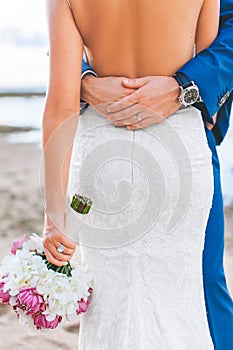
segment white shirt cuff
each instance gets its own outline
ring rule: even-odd
[[[94,76],[98,77],[96,73],[92,70],[90,69],[85,70],[83,73],[82,71],[81,78],[82,79],[83,79],[85,75],[90,74],[94,75]]]

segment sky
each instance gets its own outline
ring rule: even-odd
[[[48,47],[47,36],[47,30],[45,4],[45,0],[0,0],[0,6],[1,10],[0,17],[0,50],[1,54],[0,67],[0,90],[28,90],[38,88],[42,89],[46,86],[47,68],[48,59],[47,54]]]
[[[18,29],[24,32],[26,35],[32,32],[36,32],[37,31],[41,33],[46,34],[46,27],[45,4],[45,0],[0,0],[1,15],[0,16],[0,32],[6,28]]]

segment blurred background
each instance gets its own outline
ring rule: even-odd
[[[44,1],[33,1],[25,0],[9,2],[0,0],[1,9],[0,32],[0,47],[1,51],[0,64],[0,92],[1,96],[0,123],[5,125],[19,127],[29,127],[33,129],[25,134],[15,134],[10,140],[29,142],[34,141],[40,142],[39,132],[35,134],[34,129],[40,128],[41,118],[41,111],[43,106],[44,94],[46,89],[47,69],[48,56],[47,55],[48,48],[45,9]]]
[[[8,253],[12,241],[27,232],[35,232],[40,233],[42,229],[42,205],[40,191],[40,181],[39,174],[41,155],[41,120],[48,73],[48,47],[45,8],[44,1],[38,0],[16,0],[10,1],[0,0],[0,91],[0,157],[1,167],[0,180],[1,184],[0,189],[0,259]],[[73,349],[78,342],[78,323],[64,326],[62,330],[53,334],[40,336],[40,342],[38,336],[28,339],[27,331],[19,326],[15,316],[7,307],[0,305],[0,325],[2,349],[7,350],[11,348],[28,350],[33,348],[37,350],[46,348],[67,349]],[[229,288],[233,295],[233,158],[232,154],[233,146],[233,128],[232,125],[223,143],[218,149],[221,165],[223,191],[224,195],[226,225],[225,242],[225,267]]]

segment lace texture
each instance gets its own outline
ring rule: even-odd
[[[94,275],[94,288],[89,308],[81,318],[78,350],[214,350],[209,331],[204,298],[202,268],[202,256],[206,226],[213,196],[213,181],[211,155],[206,138],[202,119],[199,111],[192,107],[180,110],[160,124],[153,125],[148,128],[134,131],[115,126],[90,108],[80,116],[73,150],[69,180],[69,192],[70,198],[74,192],[82,193],[93,199],[93,205],[88,215],[78,214],[68,208],[66,225],[67,233],[78,241],[82,263],[87,264]]]

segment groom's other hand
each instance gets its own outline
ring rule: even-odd
[[[174,77],[162,76],[149,76],[135,79],[123,79],[122,84],[125,88],[136,90],[131,94],[112,104],[108,108],[109,115],[106,117],[118,126],[126,126],[130,129],[134,129],[145,128],[152,124],[161,122],[166,118],[176,112],[181,105],[178,99],[180,88]],[[134,116],[139,115],[142,120],[140,121]]]
[[[122,81],[127,78],[123,77],[115,77],[111,76],[102,78],[98,78],[91,74],[86,74],[81,82],[81,99],[89,104],[98,111],[97,112],[106,117],[110,113],[108,113],[107,109],[111,104],[124,98],[131,94],[136,90],[130,86],[129,88],[123,85]]]

